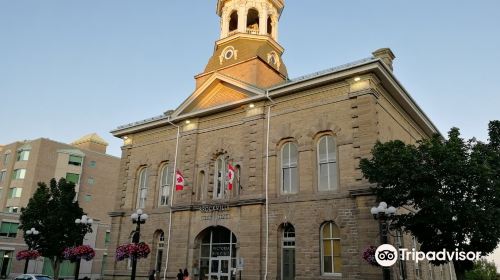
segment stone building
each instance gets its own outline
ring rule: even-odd
[[[102,265],[106,260],[106,251],[110,236],[110,218],[107,213],[112,210],[112,205],[108,202],[113,200],[116,195],[116,189],[120,159],[106,154],[107,143],[96,134],[90,134],[70,144],[65,144],[44,138],[15,142],[4,146],[0,151],[0,269],[2,278],[13,277],[23,273],[25,261],[16,261],[15,256],[18,251],[27,249],[22,232],[18,230],[20,211],[21,207],[25,207],[37,188],[37,182],[44,182],[48,184],[51,178],[64,178],[76,184],[77,197],[79,204],[94,221],[93,232],[86,235],[84,243],[92,246],[96,251],[96,257],[91,261],[82,261],[80,271],[80,277],[86,276],[93,279],[101,278]],[[27,273],[38,273],[53,274],[49,262],[41,258],[36,261],[30,261]],[[61,277],[71,277],[74,273],[74,264],[62,263]]]
[[[216,10],[221,19],[221,35],[203,73],[196,75],[196,90],[176,109],[154,118],[119,127],[111,133],[123,139],[118,196],[112,214],[112,248],[131,241],[135,228],[129,217],[137,209],[143,209],[150,217],[141,229],[141,239],[153,247],[150,257],[139,261],[138,277],[146,277],[151,269],[158,271],[157,278],[174,278],[180,268],[187,268],[196,279],[381,279],[381,270],[366,263],[360,256],[366,247],[379,244],[378,225],[369,212],[376,202],[358,166],[360,158],[368,157],[375,142],[399,138],[411,144],[438,131],[393,74],[394,55],[390,49],[376,50],[371,57],[290,80],[282,56],[284,49],[278,42],[278,21],[284,6],[284,0],[218,0]],[[434,269],[426,264],[400,263],[392,268],[393,279],[450,279],[448,265]],[[118,279],[130,278],[130,262],[115,262],[106,267],[104,277]],[[174,191],[174,170],[180,170],[186,182],[183,190]],[[390,240],[410,248],[418,245],[407,236]],[[228,165],[235,167],[234,188],[228,189]]]

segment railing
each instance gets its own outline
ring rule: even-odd
[[[247,28],[246,31],[247,35],[248,34],[258,35],[259,34],[259,30],[257,29],[255,29]]]

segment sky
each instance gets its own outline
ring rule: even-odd
[[[216,0],[84,0],[0,0],[0,144],[42,137],[69,143],[86,134],[96,132],[110,143],[108,153],[120,157],[122,140],[113,137],[109,131],[121,125],[156,116],[176,107],[194,91],[194,75],[201,73],[213,52],[214,44],[219,35],[219,19],[215,12]],[[417,1],[385,0],[374,1],[362,0],[288,0],[279,24],[279,43],[286,49],[283,59],[292,78],[369,57],[377,48],[390,47],[395,54],[394,73],[424,111],[444,134],[453,126],[459,127],[465,139],[474,136],[486,142],[488,121],[500,118],[500,76],[497,67],[500,61],[500,1],[494,0],[421,0]]]

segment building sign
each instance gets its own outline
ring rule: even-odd
[[[224,204],[214,204],[212,205],[201,205],[199,209],[202,214],[201,219],[205,221],[229,219],[230,218],[229,209],[228,205]]]
[[[212,257],[215,257],[230,256],[230,245],[228,244],[226,245],[214,245],[212,248]]]

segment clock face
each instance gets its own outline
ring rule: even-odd
[[[224,58],[227,60],[231,59],[233,57],[234,53],[235,52],[231,49],[227,49],[224,53]]]

